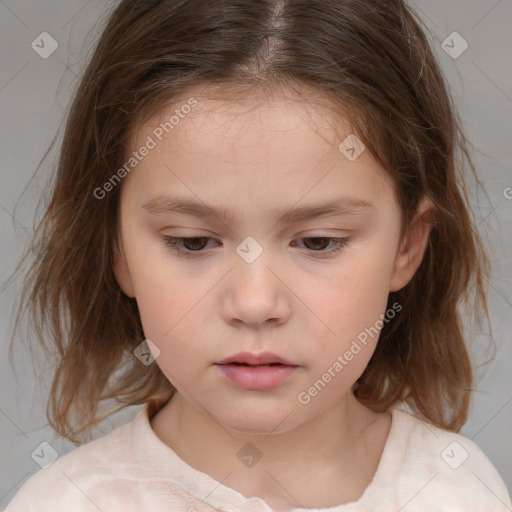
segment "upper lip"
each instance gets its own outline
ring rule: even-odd
[[[242,363],[250,365],[264,365],[274,363],[280,363],[285,365],[298,366],[294,363],[282,357],[270,352],[255,353],[245,352],[240,352],[240,353],[233,355],[215,363],[220,365],[225,364],[238,363]]]

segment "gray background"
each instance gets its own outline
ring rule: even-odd
[[[417,0],[411,4],[420,12],[430,31],[430,37],[449,83],[468,135],[474,146],[472,154],[483,186],[473,191],[472,200],[480,231],[485,238],[492,262],[492,277],[489,296],[492,327],[497,349],[495,361],[477,370],[478,386],[469,420],[461,433],[478,444],[495,465],[512,493],[512,445],[510,438],[512,423],[512,342],[512,294],[509,289],[512,273],[512,187],[512,100],[512,30],[512,0]],[[37,202],[56,159],[55,150],[50,154],[26,193],[19,199],[59,127],[90,49],[98,34],[98,21],[113,4],[96,0],[47,0],[43,2],[24,0],[0,0],[0,155],[0,225],[1,237],[0,284],[4,283],[14,269],[29,237]],[[39,468],[30,455],[43,440],[49,442],[61,456],[75,448],[73,444],[57,436],[46,424],[45,411],[52,368],[33,368],[25,345],[17,338],[14,356],[16,373],[8,362],[7,351],[12,327],[13,307],[19,298],[19,280],[14,280],[0,295],[0,376],[0,459],[2,463],[0,478],[0,508],[4,509],[24,481]],[[42,59],[30,45],[43,32],[49,32],[60,46],[48,59]],[[141,406],[129,408],[105,421],[94,433],[95,438],[132,419]],[[442,47],[442,42],[455,30],[469,43],[468,49],[457,58],[452,58]],[[481,363],[488,355],[483,349],[489,335],[484,332],[470,332],[474,360]],[[41,383],[35,379],[34,371],[41,377]],[[447,43],[460,49],[459,42]]]

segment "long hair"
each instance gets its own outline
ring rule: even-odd
[[[121,0],[110,13],[74,96],[67,120],[48,207],[33,237],[34,260],[27,272],[18,317],[29,311],[39,344],[55,348],[56,368],[47,409],[48,422],[61,435],[75,442],[110,414],[130,405],[168,399],[175,390],[156,364],[144,366],[132,353],[145,338],[135,300],[121,293],[113,272],[112,242],[118,234],[119,186],[98,199],[98,191],[124,163],[134,130],[163,107],[196,86],[209,85],[223,91],[275,90],[279,87],[305,87],[316,92],[349,121],[354,132],[393,179],[402,215],[402,237],[406,235],[419,202],[424,196],[432,201],[436,215],[423,261],[407,287],[389,294],[389,304],[400,303],[404,311],[382,329],[375,353],[354,388],[357,399],[375,411],[384,412],[401,400],[420,417],[442,428],[458,431],[466,420],[473,386],[472,368],[465,345],[461,309],[465,304],[476,319],[483,311],[488,319],[485,284],[489,264],[471,212],[464,174],[466,167],[476,174],[457,112],[419,16],[404,0],[220,0]],[[100,415],[99,404],[110,399],[111,407]],[[79,420],[70,421],[74,409]]]

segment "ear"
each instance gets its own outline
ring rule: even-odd
[[[113,269],[117,282],[122,290],[128,297],[133,298],[135,297],[135,292],[124,254],[124,251],[121,243],[121,247],[117,240],[115,240],[112,247],[113,253]]]
[[[401,243],[397,253],[391,278],[390,285],[390,292],[397,291],[407,285],[412,278],[422,262],[429,238],[431,227],[435,220],[435,209],[432,204],[428,199],[422,200],[412,221],[409,232]]]

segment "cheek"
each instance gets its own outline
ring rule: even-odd
[[[379,326],[381,317],[385,312],[389,291],[389,284],[393,259],[384,252],[378,250],[374,247],[369,246],[363,250],[348,254],[346,259],[342,259],[339,266],[334,267],[328,282],[313,287],[314,292],[310,303],[315,305],[315,311],[327,327],[323,330],[319,342],[322,352],[332,358],[334,354],[341,354],[350,349],[352,341],[358,339],[363,341],[359,344],[364,349],[370,346],[370,350],[362,350],[359,356],[363,356],[363,352],[369,352],[363,358],[369,358],[378,338],[375,334],[375,325]]]
[[[367,255],[347,259],[323,286],[313,287],[314,293],[309,297],[321,322],[315,319],[315,325],[320,326],[312,335],[316,342],[307,349],[312,356],[311,374],[315,377],[304,385],[299,400],[306,398],[311,400],[310,406],[317,410],[349,390],[362,374],[373,354],[382,328],[382,316],[385,312],[388,297],[389,267]]]
[[[182,383],[185,387],[189,387],[200,378],[200,373],[215,359],[207,350],[215,341],[211,318],[212,280],[199,278],[195,271],[190,271],[187,262],[178,262],[174,256],[170,255],[164,245],[150,240],[144,243],[142,235],[137,244],[132,245],[129,264],[133,272],[133,279],[137,303],[145,336],[155,344],[159,351],[156,362],[168,379],[176,385]]]
[[[203,313],[199,301],[200,291],[189,290],[188,293],[169,291],[176,289],[172,286],[169,290],[161,289],[161,293],[147,294],[141,299],[137,299],[141,320],[146,338],[150,339],[159,349],[159,353],[156,362],[168,379],[176,383],[185,383],[195,379],[197,370],[202,365],[197,362],[207,364],[209,360],[204,344],[209,342],[204,335],[206,331],[198,320]]]
[[[165,246],[153,239],[147,242],[142,235],[137,241],[129,246],[129,265],[137,303],[145,335],[159,346],[174,335],[184,321],[187,322],[187,316],[194,311],[194,307],[206,292],[205,285],[195,279],[191,279],[183,274],[182,265],[178,265],[166,251]]]

